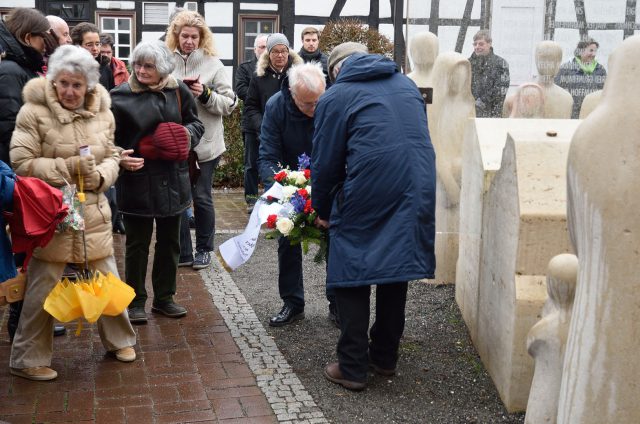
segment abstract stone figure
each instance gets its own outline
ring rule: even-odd
[[[610,72],[604,87],[600,104],[582,123],[574,135],[568,159],[567,173],[568,185],[568,226],[572,242],[580,264],[575,301],[565,355],[558,413],[558,424],[640,423],[640,354],[640,337],[638,323],[640,319],[640,213],[640,164],[636,154],[640,149],[640,122],[635,112],[640,110],[640,84],[636,73],[640,65],[640,36],[632,36],[623,41],[609,58]]]
[[[547,290],[548,298],[543,309],[543,318],[531,328],[527,337],[527,351],[535,360],[535,369],[527,406],[525,424],[536,424],[545,423],[554,424],[556,420],[564,354],[573,305],[578,266],[578,261],[576,256],[572,254],[562,254],[554,257],[549,263],[547,275]]]
[[[535,82],[541,87],[544,93],[544,113],[543,118],[550,119],[567,119],[571,118],[573,103],[573,98],[569,92],[555,84],[554,79],[560,67],[562,58],[562,48],[558,43],[551,41],[542,41],[536,46],[535,57],[538,74]],[[503,107],[503,117],[510,117],[513,107],[514,95],[510,95],[505,100]]]
[[[598,90],[589,94],[585,96],[580,109],[579,119],[584,119],[599,105],[602,95],[602,90]]]
[[[434,64],[439,52],[439,46],[438,37],[434,34],[430,32],[423,32],[417,34],[410,40],[409,49],[410,56],[413,64],[414,70],[406,76],[413,80],[419,88],[424,88],[433,87],[432,80],[432,72]]]
[[[455,270],[458,253],[458,231],[462,160],[462,148],[465,128],[470,118],[475,118],[475,101],[471,93],[471,70],[469,61],[459,53],[447,52],[437,56],[433,73],[433,104],[428,108],[429,128],[436,155],[437,183],[436,218],[436,255],[438,266],[436,270],[436,281],[441,282],[453,283],[455,279]]]
[[[513,103],[511,112],[508,118],[544,118],[545,95],[542,89],[538,84],[532,83],[526,83],[519,86],[513,99]]]

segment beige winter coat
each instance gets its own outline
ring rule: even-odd
[[[210,97],[205,104],[196,98],[198,116],[204,125],[205,131],[198,145],[194,148],[201,162],[211,161],[225,152],[223,117],[231,114],[237,105],[237,99],[230,84],[223,64],[217,57],[206,55],[202,49],[197,49],[185,58],[178,51],[174,52],[176,66],[172,74],[176,78],[181,80],[187,77],[194,77],[199,76],[199,82],[210,88],[212,92]]]
[[[23,91],[24,104],[18,115],[10,146],[11,163],[17,175],[37,177],[55,187],[62,187],[67,180],[70,184],[78,184],[77,176],[69,174],[64,159],[78,155],[80,146],[89,145],[102,179],[102,185],[93,192],[86,192],[86,201],[84,209],[85,227],[88,261],[113,255],[111,215],[109,204],[103,192],[115,183],[119,170],[119,155],[113,143],[115,124],[110,108],[109,93],[100,84],[85,96],[85,108],[75,111],[67,110],[59,103],[54,87],[45,78],[37,78],[28,82]],[[35,250],[34,257],[51,262],[83,263],[85,259],[81,232],[69,230],[62,233],[56,233],[47,246]]]

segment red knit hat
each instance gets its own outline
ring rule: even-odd
[[[184,126],[171,122],[163,122],[158,125],[153,135],[153,144],[158,152],[159,158],[164,160],[177,161],[183,161],[188,158],[189,146],[189,139],[187,130]]]

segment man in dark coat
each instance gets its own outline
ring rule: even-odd
[[[603,89],[607,73],[604,67],[595,58],[597,51],[599,47],[599,43],[592,39],[579,41],[574,52],[574,58],[561,66],[559,71],[555,78],[555,83],[559,86],[567,90],[572,96],[574,100],[572,114],[572,118],[576,119],[579,117],[581,106],[586,95],[592,92]]]
[[[258,60],[262,54],[266,49],[266,42],[268,35],[266,34],[262,34],[257,36],[254,42],[254,58],[248,61],[241,63],[236,70],[233,90],[242,101],[246,102],[250,81],[255,71]]]
[[[320,98],[316,109],[312,161],[312,205],[318,213],[317,225],[329,229],[331,243],[328,260],[327,285],[335,289],[341,332],[337,347],[338,362],[330,364],[323,370],[326,378],[351,390],[364,390],[369,366],[382,375],[389,376],[395,374],[400,339],[403,334],[408,281],[433,277],[435,269],[434,241],[435,233],[435,154],[430,140],[424,103],[415,83],[399,72],[394,62],[382,56],[364,54],[366,47],[358,43],[344,43],[333,49],[328,62],[328,71],[335,84]],[[376,285],[376,318],[368,337],[371,285]]]
[[[286,76],[286,72],[292,64],[303,63],[302,59],[294,52],[289,51],[290,47],[287,37],[280,33],[274,33],[267,38],[266,50],[259,58],[256,67],[255,73],[250,80],[242,120],[242,126],[245,136],[245,177],[244,182],[245,198],[249,213],[251,212],[258,196],[258,173],[257,162],[260,130],[266,103],[269,98],[280,90],[282,79]]]
[[[499,56],[493,53],[491,33],[487,30],[480,30],[473,37],[474,52],[469,58],[472,70],[472,81],[471,85],[472,93],[476,101],[476,117],[501,117],[504,100],[510,84],[509,67],[507,62]]]
[[[321,63],[323,72],[325,76],[326,86],[328,89],[331,84],[327,71],[327,64],[328,56],[319,49],[319,31],[314,27],[305,27],[301,33],[302,47],[298,53],[305,63],[313,61]]]
[[[280,165],[292,169],[298,169],[298,157],[304,154],[310,156],[312,151],[313,119],[316,102],[325,89],[324,75],[319,64],[294,65],[289,72],[289,78],[284,80],[281,90],[270,98],[267,102],[261,129],[258,165],[261,177],[267,186],[273,185],[273,174],[280,169]],[[284,304],[279,313],[270,319],[269,326],[282,326],[303,318],[305,307],[302,265],[302,250],[300,244],[291,245],[285,236],[278,239],[278,261],[279,271],[278,282],[279,292]]]

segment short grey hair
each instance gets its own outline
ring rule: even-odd
[[[270,34],[266,33],[262,33],[258,35],[257,35],[254,41],[254,48],[258,46],[258,43],[260,39],[264,39],[266,40]]]
[[[130,58],[131,67],[132,66],[137,63],[141,64],[146,61],[154,63],[162,79],[172,73],[175,67],[175,60],[172,52],[168,48],[164,42],[157,40],[153,41],[145,41],[138,44],[133,51]]]
[[[98,84],[100,76],[99,71],[99,65],[88,50],[76,45],[64,45],[57,48],[53,54],[49,57],[46,78],[51,82],[55,81],[59,74],[66,71],[72,74],[79,74],[84,76],[87,83],[88,89],[93,89]]]
[[[315,93],[325,90],[326,84],[325,76],[322,69],[322,65],[318,62],[312,60],[311,62],[295,65],[290,68],[288,72],[289,86],[292,91],[295,91],[295,87],[303,86]]]

